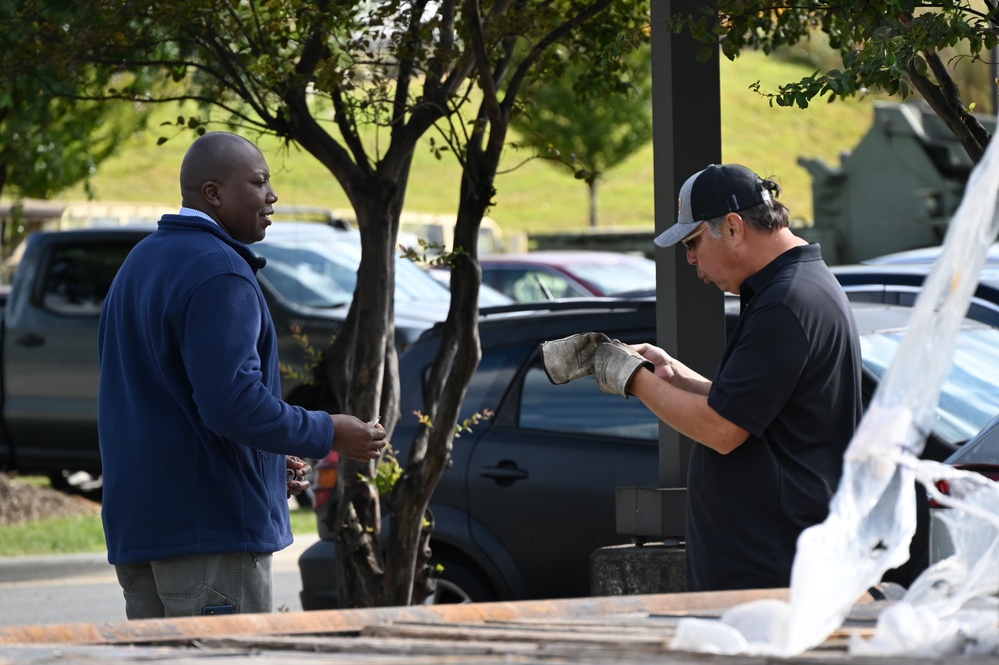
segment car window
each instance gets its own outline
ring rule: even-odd
[[[518,302],[530,302],[564,298],[584,297],[589,295],[563,276],[543,271],[526,268],[487,267],[483,266],[483,282],[509,296]]]
[[[940,438],[953,444],[961,444],[976,434],[999,413],[999,395],[995,389],[995,377],[999,375],[999,328],[963,328],[958,335],[952,368],[941,389],[933,430]],[[863,362],[881,380],[896,353],[902,338],[901,331],[861,335]]]
[[[566,278],[557,274],[539,271],[528,271],[514,283],[515,299],[523,301],[521,294],[527,295],[528,293],[535,294],[539,291],[550,294],[550,298],[555,299],[585,297],[591,295]]]
[[[624,260],[613,263],[600,263],[575,265],[571,268],[574,276],[595,285],[602,294],[613,295],[645,288],[654,288],[656,283],[655,261],[635,256],[633,260]]]
[[[496,413],[513,374],[522,362],[525,354],[530,352],[522,346],[508,346],[494,349],[483,356],[473,375],[460,408],[459,422],[469,420],[478,415],[485,415],[486,411]],[[432,356],[428,356],[421,373],[421,399],[424,404],[432,366]]]
[[[520,426],[524,429],[580,433],[597,437],[618,437],[653,441],[658,439],[658,419],[636,398],[624,400],[619,396],[602,393],[598,388],[593,377],[586,377],[561,385],[552,385],[538,361],[530,367],[524,376],[520,409]]]
[[[44,269],[45,273],[42,283],[41,302],[45,308],[62,315],[75,316],[90,316],[99,314],[111,282],[135,242],[125,243],[83,243],[76,245],[59,245],[53,248]]]

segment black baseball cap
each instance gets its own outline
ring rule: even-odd
[[[680,189],[677,206],[678,214],[677,222],[654,239],[655,244],[662,247],[670,247],[689,235],[704,221],[749,208],[771,199],[771,194],[764,186],[761,178],[745,166],[734,164],[711,165],[689,177]]]

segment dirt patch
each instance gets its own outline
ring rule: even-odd
[[[5,473],[0,473],[0,525],[7,525],[53,517],[68,517],[100,514],[100,504],[86,498],[61,492],[50,487],[40,486],[22,481]]]

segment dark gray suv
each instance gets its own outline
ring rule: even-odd
[[[430,502],[436,524],[431,543],[434,561],[443,565],[438,602],[462,600],[515,600],[589,595],[589,559],[593,550],[630,541],[615,530],[615,487],[658,485],[658,420],[639,401],[601,393],[590,376],[559,387],[550,384],[541,366],[539,344],[544,341],[594,329],[627,342],[655,340],[655,302],[651,299],[621,300],[601,299],[535,303],[483,311],[480,321],[482,359],[463,404],[461,419],[490,409],[495,415],[454,441],[453,466],[446,470]],[[941,395],[939,415],[923,456],[942,461],[999,412],[999,329],[967,319],[960,333],[955,366]],[[912,310],[906,307],[858,302],[852,305],[861,335],[866,403],[894,356]],[[334,548],[324,517],[329,509],[330,487],[317,488],[317,510],[321,539],[300,557],[303,609],[320,609],[337,607],[333,565]],[[440,335],[432,328],[401,358],[402,420],[392,437],[402,460],[418,426],[412,412],[423,409],[424,382],[438,347]],[[923,501],[920,532],[914,540],[911,562],[885,579],[906,584],[926,565],[925,523],[929,515]],[[320,475],[335,468],[335,455],[320,463]],[[729,298],[728,321],[737,316],[738,302]]]

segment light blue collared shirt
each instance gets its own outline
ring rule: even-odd
[[[182,206],[178,214],[182,216],[194,216],[202,218],[217,224],[219,223],[207,214],[202,211],[195,209]]]

